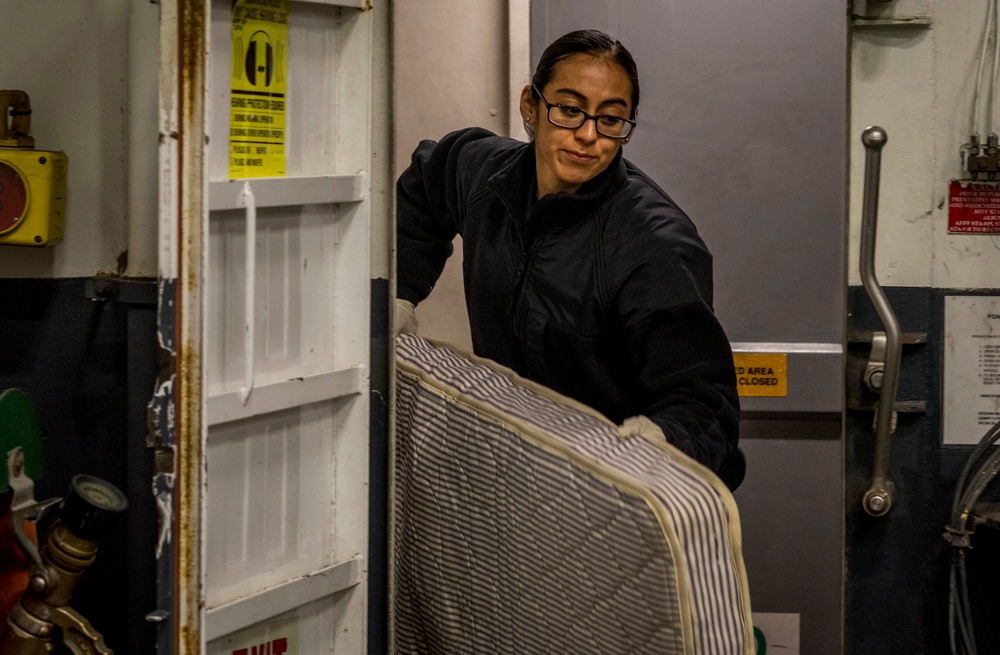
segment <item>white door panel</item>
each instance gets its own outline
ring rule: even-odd
[[[333,471],[333,410],[328,402],[308,407],[270,414],[255,420],[230,423],[211,429],[208,451],[209,484],[208,519],[207,601],[210,608],[220,606],[331,564],[333,508],[329,486]]]
[[[182,143],[196,144],[195,131],[204,132],[204,169],[193,169],[167,143],[161,163],[163,225],[160,252],[164,278],[179,278],[177,294],[204,314],[203,331],[179,346],[180,361],[186,349],[204,364],[186,371],[187,388],[201,394],[202,413],[180,428],[202,432],[205,452],[179,452],[178,471],[205,469],[205,483],[192,485],[204,518],[172,533],[200,554],[196,562],[176,562],[174,569],[179,588],[198,589],[205,609],[199,620],[190,614],[178,617],[176,652],[193,652],[199,639],[210,653],[279,652],[364,653],[366,646],[369,433],[370,270],[373,48],[388,46],[373,42],[372,12],[361,2],[292,2],[289,16],[285,130],[285,177],[228,180],[232,29],[231,0],[178,1],[165,9],[161,48],[165,76],[181,89],[165,86],[160,108],[165,117],[175,116],[198,58],[189,52],[182,64],[177,44],[200,27],[175,16],[194,16],[191,7],[208,11],[204,96],[206,124],[185,124],[185,113],[178,118]],[[203,188],[201,201],[186,203],[175,190]],[[184,265],[205,247],[204,268],[184,269]],[[171,303],[165,329],[184,318]],[[207,243],[184,238],[192,229],[205,231]],[[170,265],[179,260],[181,275]]]
[[[254,348],[255,387],[336,369],[335,334],[330,327],[334,324],[337,248],[339,227],[334,205],[314,205],[303,207],[283,207],[259,209],[257,213]],[[210,397],[239,389],[244,384],[245,312],[244,282],[246,226],[242,210],[212,212],[209,248],[209,283],[208,380]],[[357,358],[350,364],[363,364]]]

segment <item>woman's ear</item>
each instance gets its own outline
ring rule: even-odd
[[[520,112],[524,121],[529,124],[535,124],[537,116],[537,101],[534,97],[530,85],[526,85],[523,89],[521,93],[519,106]]]
[[[530,141],[534,141],[535,137],[535,130],[537,122],[537,101],[534,97],[530,86],[525,86],[520,97],[519,108],[523,121],[523,128]]]

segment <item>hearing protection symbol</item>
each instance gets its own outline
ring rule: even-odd
[[[267,34],[262,31],[257,31],[252,35],[245,58],[245,69],[248,81],[255,86],[270,87],[274,72],[274,49]]]
[[[248,81],[256,87],[262,84],[266,87],[271,86],[271,79],[274,75],[274,48],[271,44],[271,40],[263,30],[257,30],[250,38],[250,44],[247,48],[247,54],[245,61]]]
[[[242,58],[234,58],[233,77],[237,79],[244,76],[247,83],[252,87],[258,90],[267,90],[276,82],[283,82],[281,59],[284,55],[284,48],[282,44],[273,45],[271,36],[265,30],[258,30],[251,35]],[[243,49],[239,38],[234,45],[237,52]]]

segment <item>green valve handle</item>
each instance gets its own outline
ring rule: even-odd
[[[9,491],[11,474],[16,478],[24,476],[33,481],[41,480],[44,471],[41,438],[36,414],[33,406],[25,393],[19,389],[8,389],[0,393],[0,495]]]

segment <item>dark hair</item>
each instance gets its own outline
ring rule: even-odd
[[[639,103],[640,94],[637,67],[632,55],[620,42],[609,35],[598,30],[579,30],[564,35],[553,42],[543,52],[532,79],[532,84],[541,91],[550,80],[558,63],[574,54],[583,54],[611,59],[623,69],[632,86],[632,115],[634,116]]]

